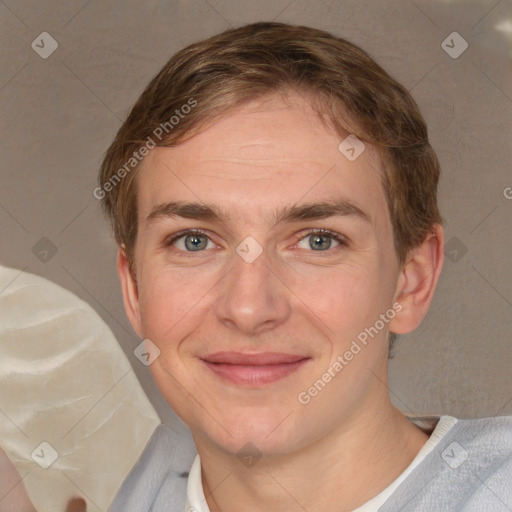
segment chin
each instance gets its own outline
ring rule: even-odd
[[[272,409],[265,411],[260,408],[249,411],[242,411],[239,415],[235,409],[230,417],[216,418],[218,423],[210,418],[201,418],[196,427],[190,425],[193,432],[200,432],[203,439],[213,444],[226,453],[240,457],[246,452],[256,452],[252,455],[276,455],[288,453],[298,446],[300,441],[297,437],[299,433],[303,436],[303,434],[293,420],[293,412],[286,418],[290,411]]]

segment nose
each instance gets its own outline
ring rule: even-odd
[[[258,334],[274,328],[285,322],[291,314],[291,307],[290,300],[292,293],[271,265],[272,264],[264,250],[254,261],[246,260],[237,253],[233,253],[233,265],[231,269],[223,280],[215,306],[215,313],[219,321],[231,329],[236,329],[245,334]]]

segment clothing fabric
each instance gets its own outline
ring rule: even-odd
[[[458,420],[450,416],[443,416],[435,419],[435,427],[430,430],[430,437],[413,460],[400,476],[381,492],[369,501],[357,508],[352,512],[377,512],[379,509],[413,470],[435,447],[449,430]],[[210,512],[204,494],[201,481],[201,466],[199,454],[197,455],[190,472],[187,489],[187,497],[186,512]]]
[[[457,419],[450,416],[441,416],[429,439],[406,470],[389,486],[354,512],[393,512],[399,511],[442,512],[510,512],[512,508],[512,416],[498,417],[469,420]],[[175,471],[176,463],[173,459],[176,443],[169,428],[164,425],[160,425],[108,511],[110,512],[209,512],[202,488],[200,459],[197,455],[191,468],[187,483],[183,474]]]
[[[0,471],[0,510],[11,512],[26,510],[14,496],[23,494],[38,512],[64,511],[72,498],[79,497],[86,501],[87,510],[103,511],[107,509],[161,421],[140,384],[127,357],[109,327],[91,306],[69,291],[42,277],[20,270],[0,265],[0,447],[11,474],[16,477],[16,490],[7,492],[4,475]]]
[[[455,425],[458,420],[450,416],[441,416],[429,438],[413,460],[400,476],[396,479],[387,487],[376,496],[352,512],[375,512],[379,510],[380,506],[384,504],[400,485],[412,472],[435,448],[450,429]]]
[[[379,510],[379,512],[413,511],[430,512],[510,512],[512,508],[512,416],[486,418],[475,420],[459,420],[447,433],[432,452],[415,469],[403,482]]]
[[[185,443],[180,443],[180,439],[176,432],[167,425],[160,424],[156,429],[145,450],[124,482],[110,506],[107,512],[181,512],[185,509],[187,485],[187,480],[191,463],[195,454],[188,454]]]

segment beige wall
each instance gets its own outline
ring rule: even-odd
[[[461,417],[512,414],[512,273],[510,269],[512,202],[511,134],[512,104],[512,2],[508,0],[440,1],[332,1],[276,0],[263,2],[224,0],[125,1],[77,0],[67,1],[6,0],[0,3],[1,42],[0,109],[1,180],[0,195],[0,263],[44,276],[69,289],[92,305],[113,330],[163,421],[175,421],[153,385],[146,368],[132,354],[139,342],[125,317],[115,268],[115,247],[93,192],[99,160],[129,109],[149,79],[176,49],[229,27],[263,19],[310,25],[336,33],[362,46],[413,92],[429,123],[431,139],[443,165],[440,199],[449,244],[445,268],[432,309],[419,330],[400,340],[391,363],[390,391],[396,405],[412,414],[450,414]],[[440,45],[455,30],[470,46],[457,58],[451,57]],[[42,58],[30,44],[45,56],[53,42],[36,36],[47,31],[59,46],[48,58]],[[455,39],[451,52],[462,48]]]

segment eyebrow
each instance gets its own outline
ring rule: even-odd
[[[370,216],[360,208],[348,200],[342,199],[337,201],[324,201],[291,206],[278,209],[271,218],[275,225],[283,222],[288,223],[309,220],[319,220],[337,216],[355,216],[367,222],[371,222]],[[155,206],[146,219],[146,226],[160,219],[178,217],[222,223],[226,223],[231,217],[229,213],[218,206],[195,202],[170,201]]]

